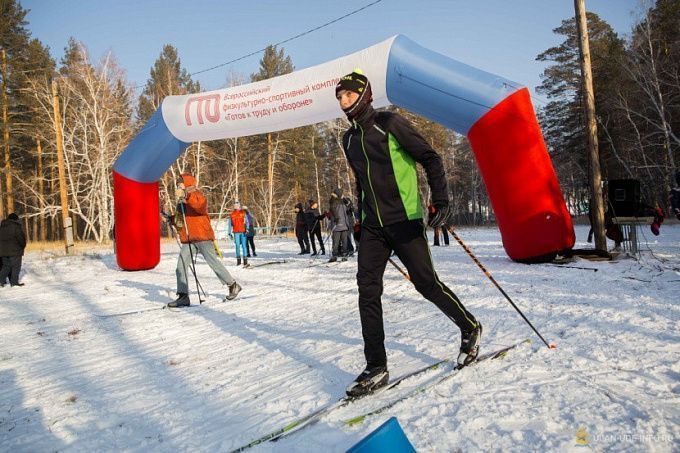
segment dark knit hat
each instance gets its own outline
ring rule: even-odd
[[[360,70],[356,70],[342,77],[336,86],[336,97],[339,91],[344,90],[352,91],[360,95],[364,93],[367,87],[371,86],[370,85],[366,76],[361,73]]]
[[[366,111],[368,107],[373,101],[371,85],[366,76],[359,69],[355,69],[353,72],[342,77],[336,86],[336,97],[340,90],[348,90],[359,94],[359,98],[350,107],[343,109],[343,110],[350,121],[352,121]]]
[[[17,214],[15,213],[10,213],[7,217],[7,219],[12,220],[19,220],[19,218]]]

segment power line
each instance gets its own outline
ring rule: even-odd
[[[362,7],[352,11],[342,16],[318,26],[281,41],[272,45],[274,46],[278,46],[286,43],[338,22],[342,20],[381,2],[383,0],[377,0]],[[228,65],[255,55],[265,51],[266,47],[265,48],[258,50],[215,66],[191,73],[189,76],[193,76],[199,74],[211,71]],[[137,86],[134,88],[139,88],[144,86],[146,84]]]

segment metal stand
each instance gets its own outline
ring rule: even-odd
[[[626,252],[635,257],[639,257],[639,245],[638,230],[637,232],[638,225],[649,225],[654,221],[654,217],[612,217],[612,222],[620,226],[624,240],[622,242],[623,251]]]

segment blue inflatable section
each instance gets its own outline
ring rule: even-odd
[[[509,95],[520,88],[519,84],[495,75],[462,63],[423,47],[402,35],[398,35],[394,41],[388,59],[386,82],[387,96],[390,103],[426,117],[465,135],[476,121]]]
[[[174,137],[167,127],[163,119],[160,106],[138,134],[127,147],[114,164],[114,171],[127,178],[140,183],[150,183],[158,181],[165,172],[178,158],[189,145],[189,144]]]

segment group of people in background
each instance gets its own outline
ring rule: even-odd
[[[356,251],[352,239],[352,233],[359,221],[355,216],[355,212],[351,199],[342,197],[342,189],[336,188],[331,194],[329,201],[329,209],[321,214],[317,201],[312,199],[308,200],[307,208],[304,210],[302,203],[296,203],[294,210],[296,214],[295,232],[300,248],[299,255],[310,254],[310,244],[311,246],[311,256],[325,255],[325,243],[328,238],[332,238],[332,250],[329,262],[337,262],[339,257],[343,262]],[[329,219],[329,234],[326,240],[322,239],[322,224],[325,218]],[[317,251],[315,240],[319,243],[319,251]]]

